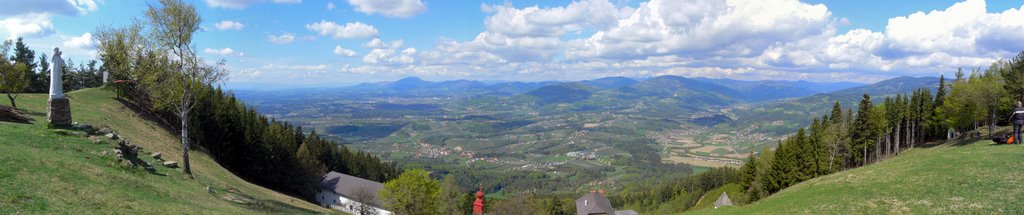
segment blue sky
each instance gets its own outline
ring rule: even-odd
[[[450,0],[442,1],[420,0],[193,0],[204,19],[204,31],[198,34],[194,44],[207,60],[226,60],[231,74],[228,85],[285,86],[334,86],[418,76],[428,80],[470,79],[475,80],[580,80],[611,76],[644,77],[667,75],[755,80],[770,79],[871,82],[898,76],[934,76],[954,73],[957,67],[986,67],[996,60],[1009,58],[1024,50],[1024,3],[1016,1],[950,0],[909,1],[737,0],[712,1],[658,0],[596,0],[574,1],[561,0],[485,1]],[[97,55],[91,32],[102,26],[125,26],[132,17],[143,19],[143,10],[155,0],[55,0],[23,1],[0,0],[6,9],[0,9],[0,35],[6,38],[22,36],[38,54],[57,45],[75,62],[92,59]]]

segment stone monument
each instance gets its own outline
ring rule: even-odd
[[[51,64],[50,85],[47,114],[47,119],[51,126],[66,126],[71,125],[72,120],[69,100],[63,95],[61,75],[64,63],[62,59],[62,53],[56,46],[53,50]]]

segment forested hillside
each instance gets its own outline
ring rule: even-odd
[[[350,150],[331,141],[322,140],[315,132],[307,133],[301,128],[263,116],[230,94],[214,87],[218,72],[223,72],[223,62],[210,64],[193,55],[194,51],[180,44],[189,42],[191,32],[179,32],[180,28],[168,26],[196,24],[195,10],[195,6],[179,1],[160,1],[161,5],[151,6],[146,16],[150,22],[135,22],[129,26],[101,28],[96,34],[100,42],[99,55],[112,79],[125,81],[117,85],[119,97],[126,103],[150,113],[167,128],[181,132],[185,153],[183,170],[189,174],[187,149],[193,148],[207,151],[219,163],[240,177],[257,184],[288,194],[312,200],[322,175],[328,171],[335,171],[382,182],[398,175],[399,171],[393,164],[381,161],[374,156]]]
[[[874,163],[912,159],[900,157],[907,151],[924,146],[930,148],[936,146],[935,142],[951,137],[957,140],[974,140],[993,137],[995,125],[1007,125],[1013,103],[1024,98],[1024,74],[1024,51],[1010,61],[998,61],[985,69],[974,69],[968,74],[958,69],[955,78],[948,80],[939,76],[935,88],[923,87],[908,93],[873,99],[870,94],[884,91],[901,90],[918,85],[905,83],[922,81],[908,78],[890,80],[866,87],[853,88],[830,94],[842,96],[857,90],[864,91],[856,108],[844,108],[841,100],[833,101],[831,111],[813,119],[809,126],[798,128],[794,134],[780,141],[774,149],[767,148],[759,153],[752,153],[740,169],[727,168],[716,171],[728,173],[735,170],[738,176],[706,181],[711,182],[712,186],[679,186],[674,182],[663,183],[659,188],[642,191],[625,192],[621,203],[643,211],[660,213],[685,211],[692,208],[693,202],[707,191],[734,182],[739,184],[743,195],[731,196],[733,202],[741,205],[755,203],[751,207],[764,209],[757,201],[767,198],[771,200],[775,194],[806,181],[824,176],[833,178],[837,174],[851,175],[850,171],[888,171],[883,167],[874,167]],[[779,208],[778,203],[771,203],[772,208],[761,212],[804,211],[808,208]],[[830,206],[825,211],[847,211],[852,207]],[[700,174],[687,179],[701,181],[707,176]],[[945,160],[933,160],[931,165],[941,165]],[[891,171],[913,171],[903,167]],[[829,98],[828,94],[808,97]],[[878,170],[859,170],[865,166]],[[743,209],[746,213],[760,211]],[[866,211],[886,211],[881,208]],[[962,211],[957,208],[943,211]],[[928,169],[937,173],[944,170]],[[885,192],[866,195],[876,196]],[[896,208],[888,211],[904,211]]]

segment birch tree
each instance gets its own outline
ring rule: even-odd
[[[195,104],[196,91],[207,85],[218,83],[225,77],[226,71],[222,69],[223,61],[215,65],[208,65],[197,55],[196,50],[192,43],[193,35],[200,30],[202,20],[193,4],[178,0],[160,0],[158,6],[150,5],[146,13],[151,25],[151,34],[160,46],[170,53],[173,60],[172,69],[168,76],[178,81],[166,81],[160,84],[166,85],[158,88],[169,92],[154,92],[156,97],[164,101],[156,104],[161,105],[170,105],[180,120],[183,167],[183,172],[192,178],[189,159],[189,115]]]

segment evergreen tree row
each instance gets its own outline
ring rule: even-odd
[[[766,150],[759,155],[751,154],[748,160],[740,170],[741,178],[740,183],[750,202],[758,200],[792,185],[820,176],[881,161],[933,140],[952,138],[977,138],[981,133],[978,129],[987,125],[990,138],[994,131],[993,127],[999,124],[1006,124],[1014,102],[1024,100],[1024,56],[1023,52],[1011,61],[996,61],[987,69],[975,68],[969,76],[961,70],[957,70],[956,77],[951,83],[941,76],[935,95],[929,88],[921,88],[910,93],[883,98],[880,104],[874,104],[870,95],[864,94],[856,110],[848,109],[844,111],[839,101],[834,104],[831,113],[815,119],[808,128],[801,128],[793,135],[779,142],[775,150]]]

